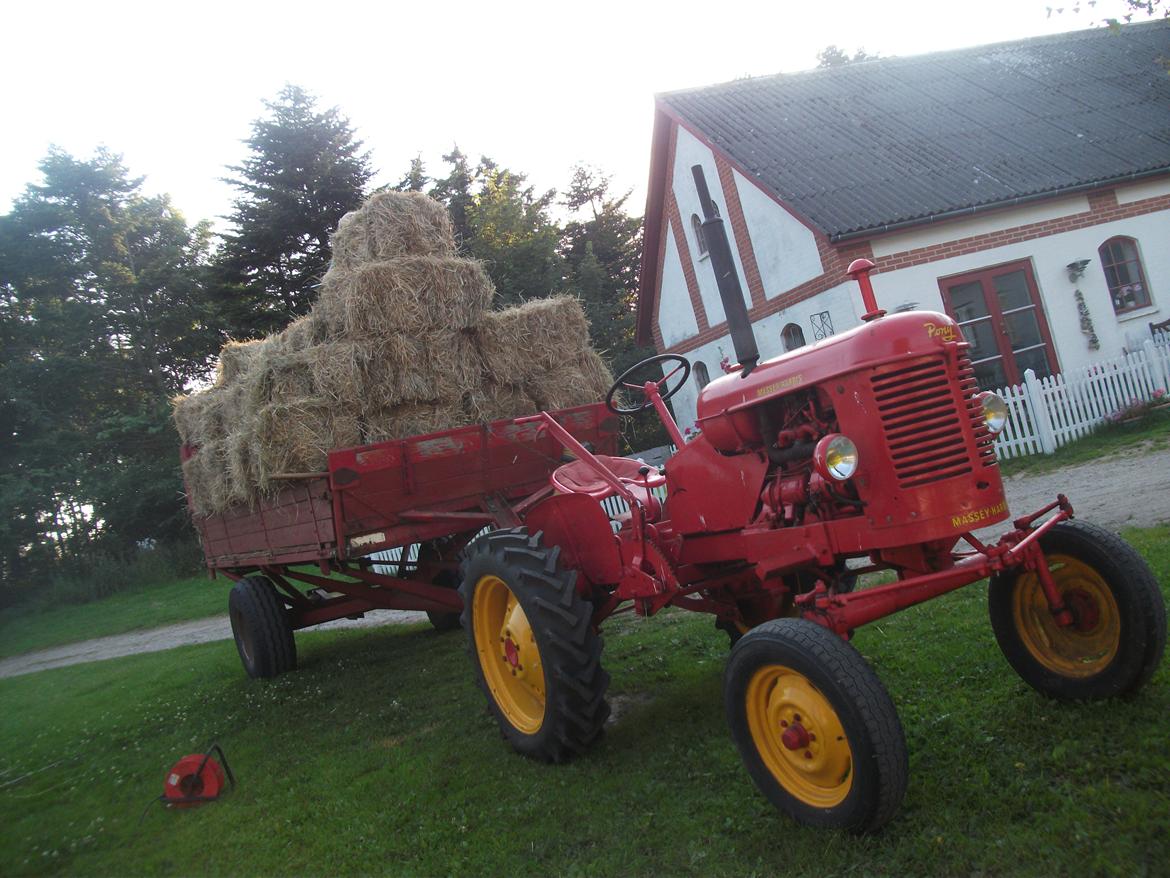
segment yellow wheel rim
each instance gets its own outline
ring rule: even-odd
[[[785,666],[768,665],[757,669],[749,682],[746,693],[747,722],[754,744],[765,766],[787,792],[809,806],[825,808],[836,806],[846,798],[852,786],[852,752],[840,720],[827,698],[803,675]]]
[[[1071,556],[1052,554],[1046,556],[1052,577],[1074,619],[1073,625],[1059,626],[1049,609],[1047,598],[1036,574],[1029,572],[1019,577],[1013,598],[1013,620],[1022,643],[1036,661],[1051,671],[1066,677],[1084,678],[1096,675],[1106,668],[1117,654],[1120,642],[1120,615],[1113,592],[1095,568]]]
[[[543,723],[546,701],[543,666],[533,631],[519,602],[503,580],[492,574],[479,578],[475,586],[472,609],[472,622],[477,656],[493,700],[509,723],[524,734],[535,734]]]

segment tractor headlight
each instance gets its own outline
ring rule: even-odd
[[[983,417],[987,427],[994,435],[1003,430],[1008,418],[1008,409],[1004,400],[996,393],[988,391],[979,394],[978,398],[981,404]]]
[[[821,439],[815,447],[813,458],[815,469],[824,477],[839,481],[844,481],[852,477],[857,471],[859,457],[857,449],[852,440],[841,434],[829,434]]]

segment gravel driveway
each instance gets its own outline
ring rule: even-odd
[[[1144,527],[1170,521],[1170,449],[1152,450],[1140,447],[1104,458],[1039,475],[1019,474],[1005,481],[1009,507],[1015,516],[1037,509],[1052,501],[1057,493],[1067,494],[1079,518],[1116,530],[1129,526]],[[96,639],[16,656],[0,661],[0,679],[57,667],[232,638],[228,618],[224,616]],[[359,620],[339,620],[316,627],[323,628],[368,627],[425,620],[424,613],[376,609]],[[1006,523],[977,532],[980,538],[993,539],[1005,529]]]

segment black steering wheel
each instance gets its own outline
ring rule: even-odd
[[[691,364],[686,358],[671,354],[661,354],[643,360],[624,371],[617,379],[607,394],[605,402],[610,411],[622,415],[635,414],[653,407],[652,401],[645,396],[645,382],[652,381],[659,389],[659,395],[664,402],[674,396],[686,382],[690,374]],[[657,379],[649,377],[641,383],[634,383],[629,380],[641,371],[653,366],[661,366],[667,363],[676,363],[676,366]],[[635,403],[629,407],[621,407],[615,404],[615,395],[623,389],[636,392],[635,398],[640,395],[643,401],[639,404]],[[681,371],[681,377],[673,387],[668,387],[668,381]]]

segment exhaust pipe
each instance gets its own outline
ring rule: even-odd
[[[759,352],[743,297],[742,289],[732,256],[723,221],[713,207],[702,167],[696,164],[692,170],[704,217],[701,227],[723,305],[737,360],[742,369],[741,376],[746,377],[755,367],[759,359]]]

